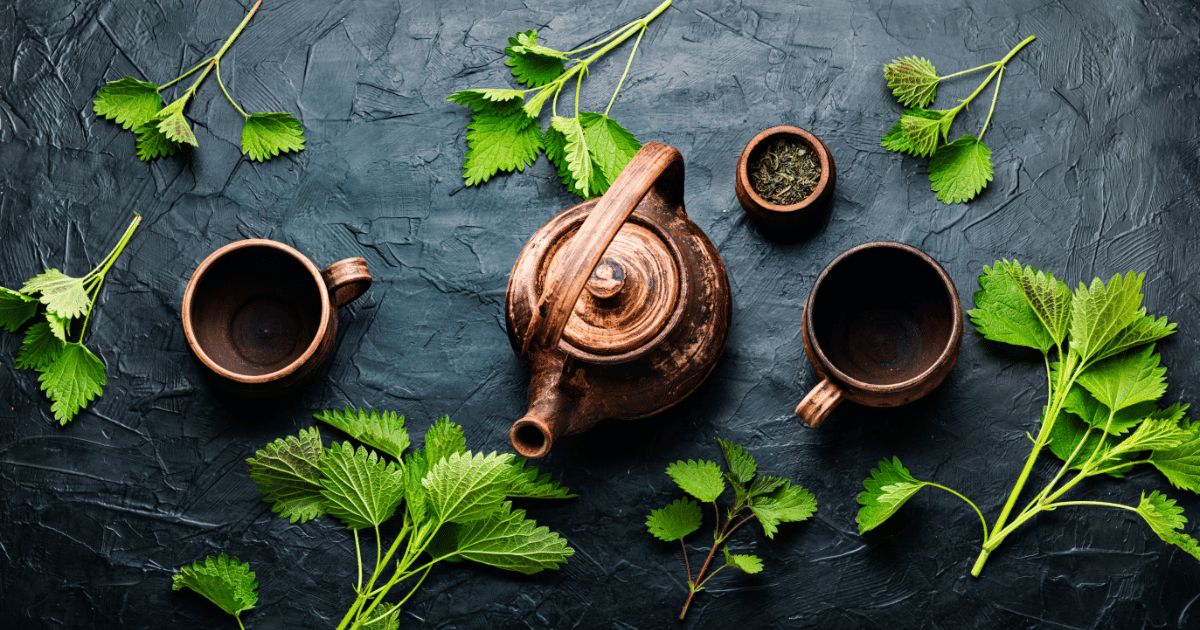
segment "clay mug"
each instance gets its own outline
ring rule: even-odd
[[[347,258],[321,270],[300,252],[284,244],[264,239],[249,239],[226,244],[206,258],[194,272],[185,290],[182,307],[183,328],[192,353],[224,389],[245,397],[264,398],[293,390],[311,378],[329,357],[337,334],[337,309],[354,301],[370,287],[372,280],[363,258]]]
[[[846,400],[873,407],[891,407],[911,402],[930,392],[944,380],[955,363],[962,344],[963,320],[959,297],[951,278],[937,262],[917,248],[894,242],[871,242],[852,248],[832,260],[819,275],[807,299],[803,314],[802,335],[805,351],[820,381],[799,404],[795,412],[810,428],[819,425],[841,401]]]
[[[741,206],[754,222],[769,229],[792,233],[814,222],[828,204],[836,184],[836,168],[831,152],[824,142],[810,132],[797,127],[784,125],[767,129],[754,136],[741,153],[736,167],[735,180],[735,194]],[[770,202],[756,192],[750,180],[750,167],[758,158],[762,151],[780,139],[787,139],[802,145],[815,154],[821,169],[821,175],[813,191],[804,199],[794,204],[781,205]]]

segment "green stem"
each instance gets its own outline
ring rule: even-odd
[[[614,103],[617,96],[623,85],[623,83],[627,76],[641,40],[647,30],[647,26],[642,26],[628,59],[622,75],[614,92],[604,112],[604,116],[608,116],[610,110]]]
[[[211,58],[206,58],[194,67],[186,72],[182,75],[163,85],[158,87],[156,91],[160,92],[165,89],[189,76],[211,61]]]
[[[579,117],[579,100],[582,81],[586,72],[586,64],[583,64],[584,70],[578,73],[577,80],[577,85],[575,93],[574,106],[574,113],[575,117]]]
[[[401,543],[408,535],[411,530],[407,525],[405,525],[379,564],[375,569],[365,588],[361,589],[358,596],[337,627],[337,630],[344,630],[354,618],[365,602],[365,594],[372,591],[374,585],[381,573],[384,563],[389,562],[391,558],[399,547]]]
[[[1011,60],[1021,49],[1036,38],[1036,36],[1030,36],[1024,40],[1015,47],[1001,60],[996,62],[996,66],[993,70],[978,88],[968,97],[959,104],[954,110],[956,113],[963,108],[972,100],[981,93],[998,73],[1003,70],[1007,62]]]
[[[944,76],[937,77],[938,82],[978,71],[986,68],[993,67],[1000,62],[991,62],[971,69],[965,70]]]
[[[249,116],[232,98],[223,83],[220,72],[219,63],[216,67],[216,76],[220,87],[227,99],[244,118],[248,118]]]
[[[597,47],[602,46],[632,27],[638,26],[641,20],[636,20],[617,29],[616,29],[609,35],[594,43],[584,47],[565,52],[564,55],[572,55],[587,51]]]
[[[1055,509],[1059,507],[1076,506],[1092,506],[1118,508],[1137,513],[1137,508],[1130,506],[1116,503],[1092,501],[1066,501],[1068,502],[1051,503],[1046,506],[1047,510]]]
[[[696,591],[704,587],[702,586],[709,581],[723,569],[729,565],[724,565],[714,571],[706,578],[700,583],[696,585]]]
[[[92,299],[89,304],[85,318],[79,334],[79,343],[82,344],[88,323],[102,284],[106,274],[118,258],[132,237],[134,232],[141,221],[141,215],[135,212],[135,217],[116,246],[110,252],[102,263],[102,267],[87,274],[96,278]]]
[[[240,619],[240,615],[236,614],[235,615],[235,619],[238,623],[241,630],[245,630],[244,626]]]
[[[978,136],[977,140],[981,143],[983,138],[994,112],[995,107],[998,97],[999,91],[1003,76],[1004,68],[1002,67],[998,75],[993,97],[988,115]],[[219,69],[218,71],[218,80],[219,78]]]
[[[203,72],[200,76],[185,92],[184,99],[188,98],[194,95],[199,86],[213,68],[219,65],[221,59],[226,52],[242,32],[261,4],[262,0],[258,0],[242,21],[215,55],[209,59]],[[194,69],[187,74],[190,74],[196,70]]]
[[[374,526],[376,537],[376,547],[377,551],[376,558],[376,571],[382,566],[381,561],[381,553],[382,541],[378,526],[379,525]]]
[[[954,495],[968,503],[974,510],[980,518],[984,532],[983,540],[986,542],[988,539],[988,527],[986,521],[979,508],[969,499],[953,489],[931,482],[925,482],[927,485],[941,489]]]
[[[356,547],[356,553],[358,569],[357,592],[362,593],[363,577],[363,567],[358,529],[352,530]]]
[[[552,83],[547,85],[558,84],[558,89],[552,99],[552,113],[556,115],[556,103],[562,87],[566,82],[584,69],[590,64],[600,58],[632,36],[636,32],[643,32],[646,25],[668,8],[673,0],[666,0],[650,13],[644,17],[631,23],[622,29],[618,35],[610,38],[602,48],[585,59],[577,60],[577,64],[568,69]],[[576,104],[576,110],[578,110],[578,89],[577,87]],[[578,78],[582,81],[582,75]]]

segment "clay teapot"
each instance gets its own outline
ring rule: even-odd
[[[701,384],[714,367],[728,336],[731,312],[730,287],[723,262],[709,239],[686,215],[683,202],[684,164],[678,149],[651,142],[640,149],[603,197],[578,204],[556,215],[532,236],[514,265],[506,295],[506,322],[510,341],[516,354],[530,364],[529,411],[510,429],[510,440],[517,453],[532,459],[546,455],[555,439],[585,430],[604,418],[635,419],[657,414],[684,399]]]

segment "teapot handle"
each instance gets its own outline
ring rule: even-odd
[[[532,315],[521,356],[528,356],[532,348],[557,348],[566,324],[588,280],[622,226],[651,188],[657,185],[670,188],[660,188],[659,194],[667,198],[681,198],[683,185],[683,159],[678,149],[664,144],[652,142],[645,145],[630,161],[622,173],[595,205],[567,247],[571,248],[559,269],[552,269]],[[676,177],[663,178],[668,171],[675,171]]]

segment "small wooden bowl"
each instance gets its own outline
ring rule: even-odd
[[[735,193],[740,204],[748,215],[759,225],[771,229],[793,232],[812,223],[827,206],[836,184],[836,167],[829,148],[819,138],[807,131],[797,127],[784,125],[766,129],[755,136],[744,148],[738,160],[735,181]],[[766,200],[755,191],[749,177],[749,165],[757,156],[758,149],[781,137],[794,139],[816,154],[822,172],[819,181],[811,194],[799,203],[788,205],[777,205]]]

